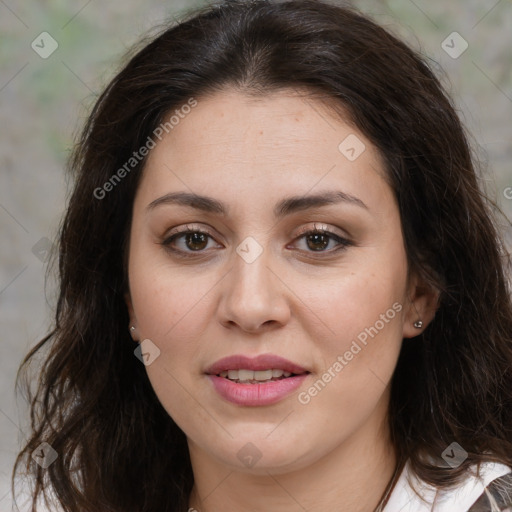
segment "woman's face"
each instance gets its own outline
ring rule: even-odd
[[[162,405],[187,436],[193,461],[202,458],[240,470],[284,472],[312,464],[323,456],[362,437],[370,442],[387,435],[385,418],[389,397],[389,386],[403,339],[420,333],[411,325],[423,312],[422,297],[416,294],[415,277],[407,282],[407,266],[398,208],[391,189],[384,179],[383,163],[371,143],[354,127],[330,116],[320,103],[284,91],[256,100],[237,92],[227,91],[199,101],[151,150],[135,199],[130,240],[129,267],[130,295],[127,302],[138,340],[144,340],[148,376]]]

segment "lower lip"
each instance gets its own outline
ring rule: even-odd
[[[233,382],[226,378],[215,375],[207,375],[213,384],[216,391],[225,399],[235,404],[245,406],[261,406],[273,404],[283,399],[298,388],[309,374],[303,374],[274,381],[257,384],[242,384]]]

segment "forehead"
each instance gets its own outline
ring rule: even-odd
[[[265,96],[253,97],[231,89],[197,99],[197,105],[174,126],[168,135],[174,148],[200,148],[214,145],[227,157],[238,153],[242,147],[247,155],[260,154],[265,150],[270,158],[273,149],[277,152],[293,148],[295,152],[313,157],[319,157],[320,152],[330,148],[337,150],[339,136],[344,130],[357,131],[339,118],[335,119],[323,103],[291,90],[283,90]],[[311,154],[309,150],[320,142],[323,143],[318,152]]]
[[[281,195],[304,194],[310,191],[342,188],[346,194],[371,196],[384,186],[384,167],[379,153],[354,126],[327,109],[324,103],[292,91],[284,91],[256,98],[231,89],[205,98],[197,98],[197,105],[181,116],[150,152],[140,187],[144,195],[153,199],[158,195],[177,189],[212,195],[229,195],[234,199],[248,193],[254,198],[258,197],[264,202],[274,193]]]

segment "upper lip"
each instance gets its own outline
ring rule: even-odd
[[[256,357],[250,357],[242,355],[234,355],[222,358],[214,363],[205,370],[205,374],[216,375],[227,370],[235,370],[244,369],[256,371],[271,369],[281,369],[288,372],[296,374],[309,373],[306,369],[282,357],[271,354],[263,354]]]

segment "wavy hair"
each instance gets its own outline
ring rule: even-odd
[[[142,364],[132,353],[137,346],[128,333],[129,318],[123,294],[128,290],[126,260],[133,201],[146,158],[140,159],[106,197],[99,198],[98,190],[129,160],[173,110],[188,102],[230,88],[259,97],[281,90],[303,90],[358,127],[383,156],[387,178],[398,202],[409,268],[419,273],[427,284],[440,291],[439,308],[433,321],[414,341],[404,341],[392,381],[389,423],[398,457],[409,459],[415,473],[428,483],[445,488],[458,484],[470,466],[491,460],[512,465],[512,305],[507,273],[511,261],[498,232],[494,203],[483,193],[476,170],[477,164],[453,104],[425,58],[357,10],[314,0],[276,1],[246,1],[234,0],[195,9],[134,52],[96,101],[68,164],[75,183],[60,227],[58,251],[59,293],[52,330],[29,352],[19,369],[18,381],[38,354],[44,357],[33,391],[27,391],[31,410],[31,433],[19,454],[13,472],[13,488],[21,471],[31,482],[32,511],[36,510],[38,498],[55,501],[66,512],[90,511],[115,512],[186,512],[193,476],[185,435],[159,403]],[[438,467],[441,454],[455,440],[469,453],[467,459],[456,469]],[[30,454],[43,442],[49,443],[60,456],[45,470],[33,461]]]

